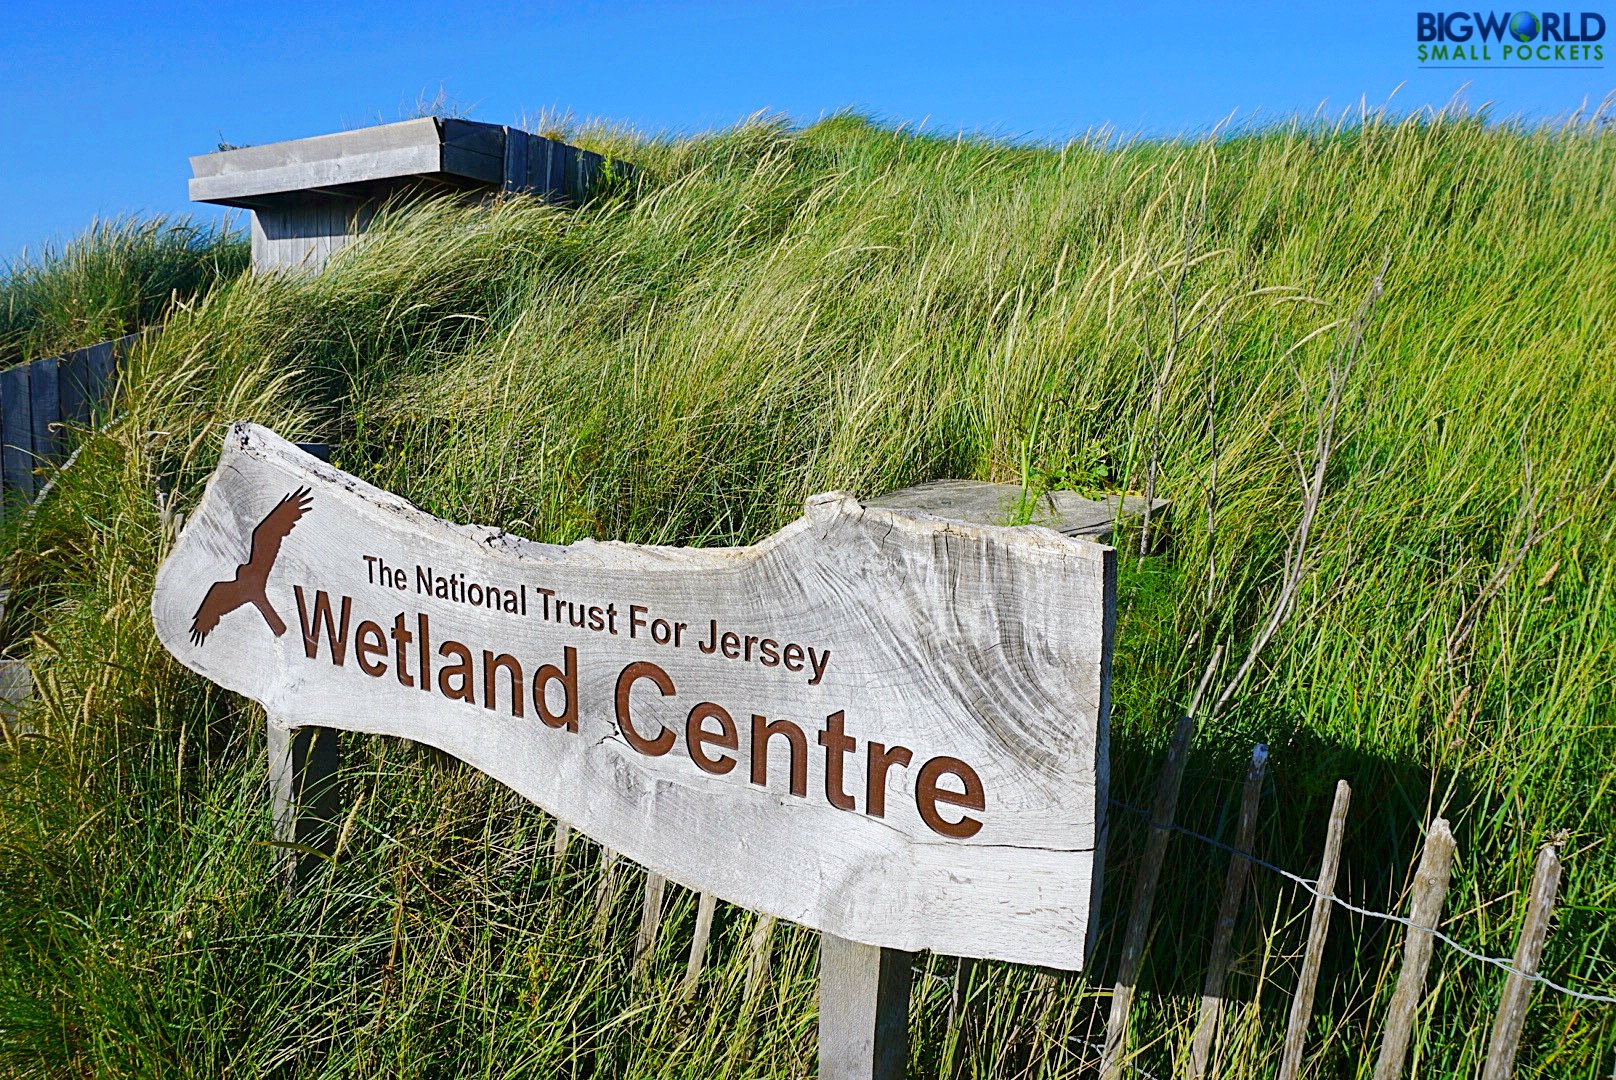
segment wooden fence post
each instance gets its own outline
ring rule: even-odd
[[[334,856],[337,836],[335,826],[341,814],[341,797],[335,778],[341,764],[336,730],[322,727],[285,728],[271,717],[267,726],[269,757],[268,772],[273,804],[274,838],[282,847],[276,870],[287,876],[289,884],[306,878],[323,856]]]
[[[277,863],[278,872],[286,875],[289,884],[305,879],[321,860],[335,856],[337,837],[336,824],[342,813],[342,801],[337,779],[341,764],[337,730],[314,726],[289,729],[270,717],[267,724],[268,772],[273,804],[274,840],[285,846]],[[299,443],[297,448],[323,461],[329,461],[329,446],[317,443]]]
[[[710,893],[704,892],[699,895],[696,919],[685,977],[681,989],[681,1000],[690,1001],[694,996],[704,964],[704,959],[716,906],[716,897]]]
[[[1125,933],[1122,954],[1107,1023],[1100,1068],[1101,1080],[1120,1080],[1133,993],[1145,950],[1149,920],[1172,823],[1194,727],[1193,717],[1186,715],[1179,720],[1155,793],[1145,853],[1135,884],[1132,907]]]
[[[641,921],[637,937],[632,965],[632,975],[636,978],[644,977],[650,965],[659,932],[666,881],[664,875],[648,871],[646,878]]]
[[[557,818],[555,824],[555,832],[553,840],[553,857],[560,871],[564,866],[571,835],[571,827]]]
[[[593,937],[597,948],[604,945],[610,926],[610,918],[616,895],[616,880],[618,872],[619,854],[608,849],[602,851],[601,868],[601,875],[597,883],[595,895],[596,914]]]
[[[820,951],[819,1030],[819,1080],[903,1080],[908,1056],[907,1029],[913,958],[911,953],[862,944],[822,933]]]
[[[1197,1024],[1193,1037],[1188,1073],[1195,1080],[1205,1076],[1222,1014],[1224,985],[1230,960],[1231,944],[1239,913],[1242,891],[1250,869],[1246,858],[1252,853],[1259,801],[1265,775],[1268,752],[1266,746],[1258,745],[1253,750],[1245,779],[1237,828],[1236,848],[1239,853],[1231,855],[1219,908]]]
[[[1333,890],[1350,799],[1350,787],[1344,779],[1337,783],[1320,869],[1309,936],[1300,977],[1290,1010],[1278,1080],[1294,1080],[1299,1072],[1333,905]]]
[[[1425,979],[1434,941],[1430,932],[1440,925],[1442,908],[1449,882],[1455,845],[1448,822],[1441,817],[1431,823],[1416,874],[1409,916],[1414,926],[1406,930],[1403,967],[1389,1007],[1385,1032],[1373,1080],[1397,1080],[1401,1076],[1417,1010],[1424,993]]]
[[[1512,1075],[1515,1055],[1523,1032],[1525,1016],[1530,1003],[1532,984],[1530,977],[1536,974],[1554,906],[1561,870],[1557,847],[1551,843],[1542,848],[1537,857],[1526,915],[1513,959],[1513,971],[1508,975],[1499,1005],[1481,1080],[1505,1080]]]
[[[775,917],[759,914],[748,943],[748,968],[743,1000],[750,1004],[766,984],[770,975],[771,959],[771,940],[776,921]]]

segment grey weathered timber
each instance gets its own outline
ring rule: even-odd
[[[17,716],[32,697],[33,687],[30,671],[23,660],[0,658],[0,725],[16,733],[23,733]]]
[[[0,371],[0,495],[27,501],[41,497],[43,486],[34,473],[37,468],[63,461],[67,447],[67,426],[89,426],[110,398],[117,363],[139,335],[134,334],[55,357],[47,357]]]
[[[1350,798],[1350,786],[1342,779],[1336,789],[1317,884],[1310,931],[1298,984],[1290,1008],[1278,1080],[1295,1080],[1299,1072],[1331,915],[1333,907],[1333,888],[1338,866]]]
[[[1193,1035],[1188,1074],[1195,1080],[1206,1075],[1223,1010],[1223,990],[1231,956],[1231,947],[1245,881],[1249,875],[1248,857],[1253,849],[1258,805],[1265,775],[1268,753],[1266,745],[1258,745],[1253,750],[1243,788],[1235,846],[1237,854],[1231,855],[1217,916],[1196,1028]]]
[[[743,1000],[748,1003],[752,1002],[768,983],[771,974],[772,938],[777,921],[773,916],[758,915],[747,945],[748,964]]]
[[[1536,860],[1525,919],[1497,1011],[1481,1080],[1506,1080],[1513,1075],[1514,1060],[1522,1035],[1533,988],[1531,977],[1536,975],[1555,903],[1561,871],[1560,857],[1555,844],[1548,844],[1541,849]]]
[[[338,821],[343,809],[338,779],[340,752],[337,730],[328,727],[308,725],[293,728],[270,714],[267,725],[268,769],[274,838],[282,847],[276,870],[293,883],[306,877],[324,858],[335,857]],[[324,444],[300,443],[297,448],[322,461],[329,461],[329,447]]]
[[[688,1001],[693,999],[702,972],[716,906],[716,896],[704,892],[699,896],[696,920],[684,979],[681,986],[681,1000]]]
[[[1179,720],[1161,775],[1155,789],[1146,848],[1136,880],[1117,978],[1109,1011],[1100,1066],[1101,1080],[1117,1080],[1122,1076],[1132,1000],[1147,942],[1150,916],[1176,808],[1189,749],[1195,730],[1194,717],[1186,715]]]
[[[686,888],[852,941],[1080,970],[1087,958],[1104,821],[1110,636],[1115,609],[1115,551],[1041,529],[993,528],[862,506],[845,492],[813,497],[798,520],[747,548],[658,548],[614,543],[537,544],[496,529],[450,524],[309,457],[262,427],[234,424],[207,490],[159,572],[151,608],[159,640],[190,669],[260,702],[286,725],[325,725],[425,742],[506,784],[603,846]]]
[[[252,210],[252,257],[254,269],[315,270],[369,227],[377,208],[388,198],[439,193],[481,196],[500,191],[528,194],[569,206],[586,201],[606,176],[627,177],[632,167],[551,139],[504,126],[454,119],[421,118],[397,123],[192,157],[191,199]]]
[[[30,418],[32,428],[32,453],[40,464],[59,460],[62,442],[62,412],[59,391],[59,357],[40,359],[29,365]]]
[[[861,944],[824,933],[820,946],[819,1031],[819,1080],[903,1080],[908,1057],[907,1026],[913,958],[911,953]]]
[[[594,900],[596,910],[592,936],[597,949],[604,944],[610,928],[610,919],[617,892],[616,887],[620,858],[617,853],[608,849],[602,851],[600,875],[597,881]]]
[[[1094,500],[1072,491],[1050,491],[1037,498],[1030,507],[1021,508],[1024,489],[1016,484],[944,479],[894,491],[867,501],[865,505],[906,510],[982,525],[1007,525],[1017,520],[1019,508],[1027,523],[1047,527],[1068,536],[1103,539],[1109,536],[1122,517],[1143,514],[1147,502],[1140,496],[1107,495]],[[1156,514],[1164,513],[1168,506],[1167,499],[1155,499],[1152,505]]]
[[[659,935],[666,879],[662,874],[651,872],[646,875],[641,921],[637,937],[632,964],[632,973],[637,978],[643,978],[654,955],[656,942]]]
[[[1442,907],[1449,882],[1455,843],[1447,820],[1437,817],[1430,826],[1416,873],[1409,918],[1413,926],[1406,933],[1402,971],[1390,1005],[1373,1080],[1398,1080],[1402,1073],[1416,1013],[1424,992],[1427,969],[1434,941],[1431,931],[1440,925]]]
[[[571,828],[564,822],[556,820],[552,851],[553,857],[558,865],[564,865],[571,837]]]
[[[20,497],[31,502],[35,492],[33,441],[30,382],[31,365],[18,365],[0,371],[0,491],[8,498]]]
[[[283,846],[276,868],[294,881],[304,879],[324,858],[334,857],[342,801],[337,779],[340,763],[337,732],[330,728],[307,726],[291,729],[271,717],[268,723],[268,772],[273,808],[272,816],[275,841]]]

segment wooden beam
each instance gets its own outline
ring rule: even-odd
[[[7,497],[32,501],[35,491],[31,397],[29,381],[31,365],[17,365],[0,371],[0,492]]]
[[[1455,844],[1447,820],[1438,817],[1430,825],[1416,874],[1409,917],[1413,926],[1406,931],[1403,965],[1389,1008],[1385,1031],[1373,1080],[1400,1080],[1417,1010],[1423,996],[1427,969],[1434,941],[1431,931],[1439,927],[1444,899],[1449,883]]]
[[[693,999],[703,968],[716,906],[716,898],[712,893],[704,892],[699,895],[696,921],[685,976],[681,987],[680,1000],[688,1001]]]
[[[908,1015],[913,957],[910,953],[861,944],[826,934],[821,936],[819,1010],[819,1080],[903,1080],[908,1059]]]
[[[1557,847],[1552,842],[1539,851],[1531,884],[1527,911],[1512,962],[1513,971],[1508,975],[1497,1011],[1481,1080],[1505,1080],[1513,1075],[1514,1060],[1524,1028],[1525,1017],[1530,1004],[1533,985],[1530,977],[1536,975],[1554,907],[1561,871],[1561,863]]]
[[[1295,1080],[1299,1072],[1331,915],[1333,907],[1333,888],[1338,866],[1351,790],[1346,780],[1340,780],[1336,788],[1318,880],[1309,937],[1301,973],[1289,1014],[1282,1058],[1278,1074],[1279,1080]]]

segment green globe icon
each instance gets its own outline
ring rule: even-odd
[[[1524,11],[1514,14],[1509,23],[1509,32],[1520,42],[1529,42],[1536,38],[1540,29],[1540,24],[1536,15],[1530,12]]]

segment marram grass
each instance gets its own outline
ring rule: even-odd
[[[185,308],[133,355],[118,421],[92,436],[36,516],[4,524],[17,584],[1,643],[34,664],[41,701],[0,758],[0,1063],[15,1076],[810,1076],[814,1066],[814,937],[781,927],[767,989],[745,1002],[747,913],[721,908],[709,970],[693,1003],[678,1000],[694,900],[676,889],[647,983],[627,977],[639,877],[626,873],[606,944],[591,935],[598,852],[580,841],[558,866],[546,816],[486,779],[430,752],[384,739],[350,737],[341,856],[290,897],[272,884],[262,714],[169,661],[149,627],[149,585],[165,546],[156,493],[193,506],[229,419],[334,444],[339,464],[447,519],[495,524],[550,542],[595,537],[678,544],[750,543],[795,517],[808,493],[844,487],[865,495],[943,475],[1158,492],[1173,500],[1170,523],[1142,558],[1137,530],[1124,535],[1113,720],[1114,795],[1144,804],[1169,730],[1217,645],[1228,676],[1274,604],[1337,339],[1380,269],[1388,268],[1345,398],[1295,610],[1192,754],[1180,821],[1227,840],[1251,743],[1273,747],[1258,854],[1311,876],[1335,779],[1355,793],[1339,889],[1357,904],[1399,910],[1425,821],[1447,815],[1460,842],[1446,929],[1474,949],[1510,954],[1536,847],[1560,838],[1567,867],[1543,970],[1576,985],[1616,988],[1616,594],[1615,135],[1599,117],[1533,129],[1452,113],[1263,128],[1210,140],[1030,147],[896,132],[843,116],[799,130],[762,121],[703,138],[649,139],[603,128],[571,136],[643,167],[637,185],[574,213],[515,199],[484,207],[402,206],[318,276],[231,277]],[[1093,1072],[1141,828],[1116,814],[1100,947],[1087,977],[979,964],[964,1005],[952,1005],[953,959],[921,956],[911,1023],[916,1075],[1076,1078]],[[1186,1055],[1225,856],[1179,837],[1170,850],[1131,1041],[1142,1069],[1167,1077]],[[1239,927],[1219,1075],[1273,1074],[1310,899],[1258,870]],[[1337,911],[1309,1045],[1309,1075],[1354,1077],[1372,1070],[1401,940],[1384,925]],[[1438,946],[1410,1060],[1414,1075],[1475,1074],[1502,978]],[[1539,993],[1531,1010],[1521,1076],[1606,1077],[1616,1054],[1616,1010]]]

